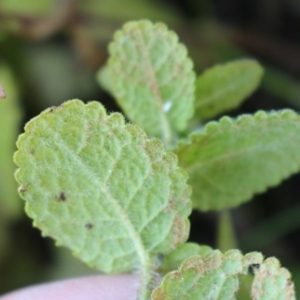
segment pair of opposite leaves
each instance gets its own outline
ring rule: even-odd
[[[15,175],[21,186],[19,191],[26,200],[26,212],[35,220],[34,224],[42,230],[43,234],[54,237],[58,242],[71,248],[82,260],[99,269],[109,273],[130,271],[138,267],[141,273],[142,283],[146,290],[151,282],[151,272],[157,268],[157,257],[161,254],[168,254],[188,238],[189,224],[187,218],[191,211],[190,189],[186,184],[187,174],[177,166],[177,157],[173,154],[164,151],[162,142],[156,139],[147,139],[146,135],[139,126],[125,124],[121,114],[107,115],[104,108],[94,101],[85,106],[81,101],[72,100],[59,107],[47,110],[26,125],[24,134],[20,136],[15,160],[19,168]],[[291,111],[287,110],[280,113],[268,114],[261,112],[253,116],[244,116],[234,121],[225,117],[218,123],[210,123],[203,132],[194,134],[188,143],[182,143],[173,151],[178,154],[179,164],[198,176],[209,186],[214,186],[214,181],[209,177],[219,173],[210,174],[211,170],[223,164],[221,169],[226,170],[226,164],[234,162],[238,177],[243,170],[239,160],[247,158],[249,165],[255,164],[248,174],[256,176],[262,160],[267,159],[267,167],[271,169],[276,165],[278,170],[272,173],[270,178],[261,182],[257,189],[241,187],[246,190],[241,198],[250,197],[253,192],[263,190],[296,170],[295,159],[299,165],[299,156],[289,142],[299,143],[296,134],[299,124],[299,116]],[[116,35],[116,41],[127,40],[126,29],[137,26],[147,41],[149,35],[149,22],[132,22]],[[292,295],[289,283],[289,275],[287,271],[281,279],[283,292]],[[168,122],[166,132],[182,130],[186,125],[180,128],[172,127],[168,116],[159,116],[162,125]],[[257,145],[263,131],[270,139]],[[161,72],[174,77],[178,73],[160,68]],[[108,68],[113,66],[117,56],[112,55]],[[152,69],[146,69],[152,78],[157,79]],[[160,79],[166,86],[168,76],[164,75]],[[168,111],[177,106],[175,99]],[[146,96],[149,91],[146,87],[141,90]],[[161,27],[150,23],[150,27],[156,29]],[[164,104],[171,99],[160,98]],[[231,168],[226,176],[235,174]],[[282,140],[288,141],[289,145],[282,145]],[[202,149],[202,156],[199,160],[199,149]],[[275,147],[279,145],[285,155]],[[200,176],[196,169],[204,170]],[[157,85],[151,86],[157,92]],[[185,116],[191,116],[188,109]],[[185,55],[181,50],[180,59]],[[127,55],[133,55],[133,51],[129,51]],[[147,28],[146,33],[140,28]],[[117,48],[117,43],[110,48]],[[173,115],[178,114],[178,107]],[[126,82],[126,90],[130,88]],[[175,57],[173,63],[177,66]],[[181,124],[186,124],[187,119]]]

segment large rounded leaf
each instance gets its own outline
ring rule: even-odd
[[[17,143],[19,149],[15,156],[15,161],[19,168],[16,173],[20,194],[26,201],[26,210],[29,216],[34,219],[34,225],[40,228],[44,235],[53,237],[57,242],[72,249],[78,257],[98,269],[108,273],[123,272],[139,269],[145,286],[149,283],[151,273],[160,254],[168,253],[178,245],[187,239],[189,227],[187,217],[191,211],[189,198],[190,190],[186,184],[187,174],[177,167],[177,157],[173,154],[164,152],[162,142],[156,139],[148,140],[144,132],[137,126],[125,124],[123,116],[117,113],[108,116],[102,105],[96,102],[91,102],[86,105],[78,100],[71,100],[58,107],[48,109],[25,125],[25,133],[21,135]]]

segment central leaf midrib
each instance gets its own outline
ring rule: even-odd
[[[138,36],[137,37],[137,41],[138,41],[141,48],[142,48],[141,53],[146,63],[146,68],[148,71],[150,83],[149,82],[149,87],[152,92],[155,99],[156,99],[156,103],[159,110],[160,122],[164,141],[169,142],[171,131],[169,122],[167,117],[163,110],[163,100],[160,92],[160,88],[155,75],[155,72],[152,67],[151,61],[149,56],[149,52],[143,40],[142,36],[142,32],[137,29],[136,31]]]
[[[198,164],[193,164],[187,168],[188,172],[191,173],[197,172],[201,170],[203,168],[207,166],[218,162],[227,160],[232,158],[236,158],[248,152],[258,152],[256,153],[264,152],[268,151],[270,148],[274,148],[274,145],[278,146],[278,142],[274,142],[276,143],[269,144],[267,148],[262,146],[263,145],[257,145],[243,149],[239,151],[228,153],[222,155],[206,161],[197,163]]]
[[[107,189],[106,186],[102,185],[102,191],[106,194],[108,198],[112,200],[112,204],[114,207],[117,213],[123,221],[128,233],[132,240],[139,258],[140,258],[140,263],[142,268],[146,268],[149,263],[150,258],[138,233],[135,229],[128,215],[122,208],[118,202],[111,194]],[[57,138],[61,136],[54,131],[49,125],[48,128],[51,132],[51,135],[56,137],[56,141],[57,139],[61,148],[68,153],[77,164],[82,166],[81,172],[84,171],[90,177],[95,178],[99,183],[99,178],[84,162],[82,158],[75,154],[72,150],[65,142],[62,138]]]
[[[233,89],[237,86],[244,83],[247,83],[248,80],[242,79],[236,81],[234,81],[236,82],[230,85],[226,85],[226,87],[222,89],[220,89],[218,88],[217,92],[213,92],[213,94],[208,97],[202,98],[204,100],[201,100],[201,97],[197,99],[196,98],[195,108],[198,109],[208,104],[208,103],[212,103],[216,101],[220,95],[228,93],[229,91]]]

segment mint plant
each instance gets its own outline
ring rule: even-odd
[[[240,276],[253,273],[254,277],[250,293],[253,299],[296,299],[290,273],[274,258],[264,259],[262,253],[254,252],[243,255],[239,250],[233,249],[223,253],[208,246],[186,242],[189,235],[189,216],[192,208],[204,211],[229,209],[251,199],[253,195],[277,184],[300,169],[300,116],[292,110],[274,111],[270,113],[261,111],[253,115],[244,115],[234,119],[227,117],[203,125],[205,121],[237,106],[256,89],[262,76],[262,67],[254,60],[243,60],[215,67],[196,78],[192,62],[188,57],[186,47],[178,42],[178,37],[163,24],[146,21],[128,22],[115,36],[109,48],[110,56],[106,66],[99,72],[98,77],[103,86],[113,95],[132,123],[126,123],[121,113],[108,114],[103,106],[95,101],[85,104],[79,100],[70,100],[57,107],[49,108],[26,124],[25,131],[18,139],[14,160],[18,167],[15,176],[20,186],[19,193],[26,201],[25,210],[45,236],[53,237],[59,245],[67,246],[78,257],[93,267],[105,273],[138,272],[140,280],[137,299],[184,299],[236,299]]]

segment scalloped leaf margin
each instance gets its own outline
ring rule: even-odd
[[[190,300],[201,299],[220,300],[235,299],[235,295],[239,287],[239,274],[248,274],[249,269],[253,269],[255,274],[251,292],[253,300],[273,299],[296,300],[295,296],[294,285],[291,280],[291,275],[285,268],[281,268],[278,260],[274,258],[269,258],[263,261],[263,257],[260,253],[256,252],[249,253],[243,256],[239,250],[230,250],[223,254],[218,249],[204,256],[196,255],[185,260],[178,271],[174,271],[167,274],[163,279],[162,284],[153,291],[151,300]]]
[[[231,62],[221,65],[217,65],[207,70],[196,79],[195,104],[195,115],[202,120],[210,119],[219,115],[219,114],[237,107],[249,96],[256,90],[260,83],[263,75],[263,69],[259,63],[252,59],[245,59]]]
[[[174,133],[186,129],[188,120],[192,117],[194,110],[193,106],[195,85],[195,75],[192,62],[187,56],[186,46],[178,42],[178,36],[167,28],[163,23],[152,23],[147,20],[127,22],[123,28],[115,33],[114,40],[109,47],[110,56],[105,73],[104,86],[112,93],[131,121],[143,127],[147,133],[161,138],[166,142],[170,142]]]
[[[299,171],[300,165],[300,116],[294,111],[288,109],[271,113],[260,111],[253,115],[243,115],[235,119],[224,117],[218,122],[211,122],[207,124],[203,131],[191,134],[189,142],[180,142],[177,148],[173,150],[178,156],[180,166],[189,172],[189,182],[193,189],[192,199],[194,207],[204,211],[209,210],[219,210],[234,207],[250,199],[256,193],[263,192],[269,187],[279,184],[282,180]]]
[[[178,269],[184,260],[192,256],[199,255],[203,256],[213,251],[214,250],[210,247],[211,246],[195,244],[197,243],[186,242],[176,247],[173,251],[168,254],[164,256],[163,263],[159,268],[159,272],[162,274],[165,274],[176,269]]]
[[[107,115],[103,106],[97,102],[90,102],[85,105],[81,100],[71,100],[58,107],[53,107],[46,110],[26,124],[25,133],[20,136],[17,144],[18,150],[13,158],[19,168],[15,175],[18,182],[20,195],[26,200],[26,212],[34,221],[34,225],[42,230],[43,235],[53,237],[59,245],[63,245],[73,250],[78,257],[92,266],[107,273],[125,272],[139,269],[144,281],[143,285],[147,286],[151,278],[147,278],[155,266],[157,255],[169,252],[187,239],[189,228],[187,217],[191,213],[190,189],[186,184],[187,176],[185,172],[178,168],[176,155],[165,152],[161,141],[154,139],[149,140],[141,128],[134,125],[125,124],[123,115],[116,113]]]

